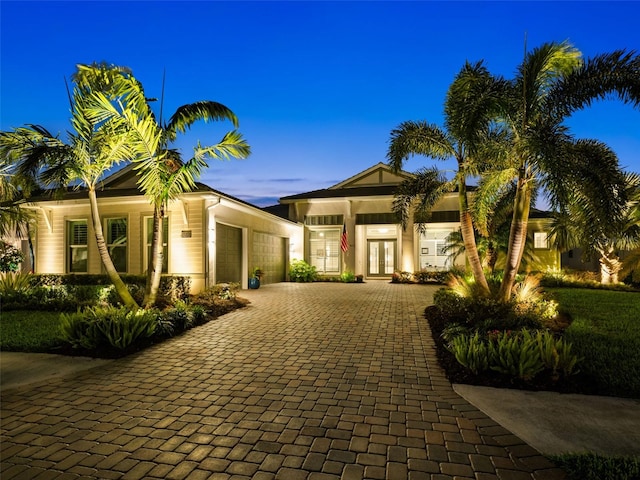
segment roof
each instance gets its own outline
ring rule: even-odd
[[[280,198],[280,203],[286,203],[299,200],[307,199],[330,198],[351,197],[374,196],[393,196],[399,185],[377,185],[373,186],[354,187],[342,188],[331,188],[312,191]]]

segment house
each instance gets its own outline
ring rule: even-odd
[[[395,271],[446,270],[454,265],[445,249],[448,235],[459,229],[458,201],[456,192],[445,195],[435,206],[424,232],[419,234],[413,227],[402,229],[392,211],[394,194],[399,184],[412,175],[406,172],[395,173],[385,163],[379,163],[331,187],[281,198],[278,207],[262,209],[199,183],[194,191],[183,194],[169,205],[164,231],[165,273],[191,277],[193,293],[220,282],[236,282],[246,289],[250,272],[256,266],[264,270],[263,283],[286,281],[290,259],[304,259],[322,274],[335,275],[349,271],[369,279],[389,279]],[[37,213],[37,227],[32,239],[34,250],[34,271],[38,273],[67,274],[99,274],[104,272],[95,242],[86,190],[69,191],[61,200],[48,197],[31,198],[29,206]],[[147,198],[138,190],[136,173],[130,165],[105,179],[98,193],[98,204],[106,242],[118,272],[130,274],[145,274],[150,248],[153,210]],[[541,264],[532,269],[560,268],[559,252],[549,245],[547,220],[542,215],[532,214],[529,229],[532,243]],[[464,257],[456,258],[457,266],[464,266]],[[343,232],[347,240],[342,249]]]
[[[415,272],[421,270],[449,270],[454,264],[445,249],[448,235],[460,228],[457,192],[448,193],[434,206],[430,220],[425,226],[425,231],[419,234],[412,226],[404,230],[392,212],[394,194],[399,184],[412,175],[406,172],[394,173],[387,164],[379,163],[329,188],[280,198],[280,203],[290,220],[304,224],[305,260],[316,268],[321,274],[335,275],[345,271],[361,274],[367,279],[390,278],[395,271]],[[543,212],[532,211],[529,226],[529,233],[537,262],[528,264],[529,270],[560,269],[560,253],[550,246],[548,237],[549,223]],[[346,231],[348,247],[344,252],[341,247],[341,238],[344,227]],[[464,267],[465,259],[461,256],[455,260],[455,265]]]
[[[287,278],[289,258],[302,258],[302,226],[267,212],[255,206],[199,183],[195,190],[184,194],[169,204],[164,233],[165,273],[192,277],[192,291],[196,292],[220,282],[237,282],[246,288],[251,270],[258,265],[263,271],[262,283],[282,282]],[[32,198],[28,206],[37,212],[37,225],[33,240],[35,261],[33,270],[38,273],[67,274],[99,274],[104,272],[94,238],[87,191],[69,191],[61,200],[48,197]],[[129,274],[143,274],[148,264],[154,208],[136,186],[137,178],[131,165],[103,180],[102,188],[97,192],[99,209],[106,242],[117,270]]]

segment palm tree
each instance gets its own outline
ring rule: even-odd
[[[622,250],[631,251],[640,248],[640,175],[633,173],[625,173],[625,185],[627,202],[619,219],[599,218],[597,210],[592,205],[600,200],[588,190],[574,191],[567,205],[563,205],[561,211],[557,213],[552,230],[561,249],[568,250],[573,248],[582,247],[587,258],[594,255],[598,257],[600,265],[600,275],[601,283],[618,283],[619,275],[623,268],[623,262],[618,254]],[[616,154],[602,146],[611,156]]]
[[[24,238],[29,236],[29,225],[33,217],[32,212],[21,207],[25,197],[29,192],[28,187],[21,187],[25,184],[19,180],[13,172],[13,166],[4,159],[0,159],[0,238],[11,237]]]
[[[589,105],[593,100],[605,98],[610,94],[616,94],[624,102],[636,106],[640,103],[640,58],[631,53],[620,51],[598,56],[583,63],[579,52],[567,43],[547,43],[527,54],[518,69],[515,79],[508,84],[501,113],[503,123],[510,133],[510,144],[507,152],[508,168],[483,172],[479,197],[491,197],[491,192],[509,182],[515,182],[516,190],[504,277],[498,297],[505,302],[509,299],[523,255],[532,196],[539,185],[549,193],[552,207],[566,202],[572,191],[587,185],[601,200],[593,206],[601,218],[617,219],[625,202],[623,191],[624,179],[617,163],[611,157],[603,156],[597,141],[576,141],[562,122],[573,112]]]
[[[33,125],[18,128],[10,132],[0,132],[0,157],[15,164],[17,173],[28,178],[35,178],[44,185],[65,188],[69,185],[86,188],[90,204],[91,217],[99,253],[106,272],[125,306],[135,310],[138,306],[115,268],[105,241],[98,208],[96,190],[99,181],[109,169],[131,158],[131,152],[127,144],[126,132],[113,121],[91,118],[88,112],[97,95],[119,105],[123,104],[117,101],[123,94],[121,81],[130,75],[127,70],[102,64],[91,66],[79,66],[74,78],[76,84],[70,96],[73,132],[68,133],[68,142],[63,141],[41,126]]]
[[[128,132],[129,145],[133,153],[134,169],[140,173],[138,185],[142,191],[149,199],[154,209],[152,241],[147,272],[147,279],[143,304],[148,308],[155,304],[160,283],[163,261],[163,221],[168,203],[183,193],[193,190],[202,170],[207,167],[206,158],[222,159],[245,158],[250,154],[250,147],[237,130],[227,132],[219,143],[209,146],[203,146],[198,143],[194,149],[193,157],[187,162],[183,162],[178,151],[169,147],[176,139],[179,133],[184,133],[195,122],[229,120],[237,129],[238,120],[234,113],[224,105],[211,101],[202,101],[180,106],[165,125],[161,118],[158,122],[149,106],[142,85],[132,75],[124,80],[128,85],[124,88],[128,100],[123,109],[117,108],[105,97],[95,104],[90,112],[90,117],[104,121],[116,122],[119,127]]]
[[[466,182],[469,177],[477,174],[484,148],[489,140],[499,134],[493,127],[492,120],[496,113],[497,98],[502,88],[501,82],[492,77],[482,63],[465,64],[450,87],[445,102],[445,129],[426,122],[405,121],[392,131],[387,157],[390,165],[395,171],[399,171],[406,160],[413,155],[421,155],[440,160],[456,158],[458,168],[454,179],[450,182],[444,182],[428,170],[418,172],[417,177],[405,185],[394,205],[394,209],[406,220],[414,199],[420,199],[417,212],[419,216],[431,208],[444,192],[457,189],[460,215],[461,232],[467,257],[475,280],[483,294],[489,295],[489,288],[475,242],[473,221],[470,213]]]

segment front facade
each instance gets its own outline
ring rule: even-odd
[[[349,271],[369,279],[389,279],[394,272],[441,271],[456,266],[464,267],[464,255],[453,259],[446,249],[448,236],[460,228],[457,192],[447,194],[434,206],[430,221],[426,224],[424,233],[418,233],[412,225],[404,231],[392,211],[394,194],[399,184],[410,176],[405,172],[394,173],[387,164],[380,163],[340,183],[326,189],[282,198],[279,203],[287,207],[288,219],[304,224],[305,261],[314,266],[320,274],[335,275]],[[560,268],[559,252],[548,243],[548,223],[545,218],[532,215],[529,227],[529,234],[534,247],[535,262],[529,262],[527,269],[533,270],[556,269]],[[346,249],[342,248],[343,230],[347,239]]]
[[[394,195],[399,184],[411,175],[405,172],[393,173],[387,164],[380,163],[330,188],[281,198],[279,208],[286,212],[276,215],[201,184],[192,192],[184,194],[169,204],[164,229],[164,273],[191,277],[193,293],[220,282],[234,282],[246,289],[251,270],[258,266],[264,273],[262,283],[286,281],[291,259],[303,259],[315,267],[320,274],[334,276],[348,271],[369,279],[390,279],[394,272],[443,271],[455,266],[464,267],[464,255],[452,260],[446,249],[449,234],[460,229],[457,193],[446,194],[435,206],[422,234],[411,225],[403,230],[392,211]],[[59,200],[46,197],[34,198],[28,207],[36,211],[37,227],[32,237],[33,253],[33,272],[56,274],[102,274],[104,270],[97,248],[86,191],[74,191]],[[136,187],[137,177],[131,165],[107,178],[98,194],[99,211],[106,243],[117,270],[124,274],[145,274],[149,259],[153,214],[152,206]],[[548,243],[548,223],[543,214],[532,214],[529,225],[529,235],[536,261],[527,263],[528,270],[560,269],[559,252]]]
[[[268,213],[261,209],[200,184],[196,191],[184,194],[169,204],[165,225],[163,242],[165,259],[164,273],[188,276],[192,279],[192,291],[196,292],[220,282],[236,282],[246,288],[251,270],[259,266],[265,274],[261,281],[265,283],[286,281],[289,259],[302,257],[302,226]],[[34,199],[30,206],[37,214],[37,226],[34,238],[34,271],[38,273],[68,274],[100,274],[104,272],[96,244],[86,191],[68,193],[62,200],[42,198]],[[127,274],[145,274],[149,258],[153,217],[153,210],[148,200],[137,190],[135,174],[130,168],[126,168],[105,180],[103,189],[98,192],[98,202],[102,228],[108,248],[117,270]]]

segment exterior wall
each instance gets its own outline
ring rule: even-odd
[[[215,247],[215,221],[243,229],[243,287],[247,286],[250,268],[254,267],[250,240],[254,231],[266,233],[288,239],[289,258],[302,258],[303,238],[303,226],[289,222],[250,206],[211,194],[194,193],[184,195],[181,200],[170,203],[167,210],[169,234],[168,239],[168,274],[191,276],[193,293],[215,283]],[[88,228],[88,274],[100,274],[104,272],[95,240],[95,234],[91,221],[89,204],[88,200],[49,201],[31,205],[37,211],[37,226],[34,238],[34,246],[36,262],[35,269],[36,273],[68,274],[67,222],[71,220],[86,220]],[[103,227],[107,218],[123,217],[127,219],[127,274],[143,274],[146,270],[147,261],[146,244],[146,217],[153,217],[153,211],[145,197],[102,197],[98,201]]]
[[[375,226],[380,228],[377,233],[367,233],[367,225],[356,225],[356,215],[361,214],[392,213],[393,196],[367,197],[350,197],[346,196],[333,199],[328,198],[300,200],[291,205],[289,210],[293,220],[303,223],[306,216],[342,215],[346,226],[349,243],[349,250],[345,252],[340,251],[340,272],[349,271],[367,277],[369,261],[368,241],[385,238],[396,242],[395,270],[409,271],[413,272],[420,269],[418,246],[419,237],[411,226],[404,230],[397,223],[380,225]],[[434,211],[458,211],[458,200],[454,193],[444,198],[435,205]],[[342,225],[337,226],[305,226],[305,253],[304,260],[310,263],[310,256],[314,253],[309,250],[310,240],[310,230],[317,230],[342,228]],[[442,224],[453,230],[459,228],[458,222]],[[366,183],[372,179],[368,177],[362,181]],[[457,263],[464,264],[464,260],[458,259]],[[360,186],[363,182],[352,182]],[[380,229],[387,232],[381,234]],[[347,188],[344,194],[348,194]],[[429,228],[433,228],[431,223]],[[432,224],[436,226],[441,224]]]
[[[303,225],[284,221],[280,218],[250,207],[233,203],[226,199],[221,199],[208,199],[202,202],[201,211],[207,220],[201,224],[206,225],[207,231],[204,239],[203,250],[206,254],[204,260],[208,267],[208,276],[206,280],[206,285],[212,285],[216,283],[215,270],[215,234],[216,222],[243,229],[243,269],[242,284],[243,288],[247,288],[250,271],[256,266],[251,245],[251,241],[254,232],[264,233],[283,238],[288,239],[287,265],[291,259],[303,258]]]
[[[558,271],[561,267],[561,256],[559,250],[553,246],[553,241],[549,238],[547,248],[536,248],[534,241],[534,236],[537,232],[541,235],[547,235],[550,230],[550,224],[549,220],[543,219],[530,219],[528,226],[528,234],[527,243],[531,242],[534,259],[526,264],[520,269],[528,272],[535,271]]]

